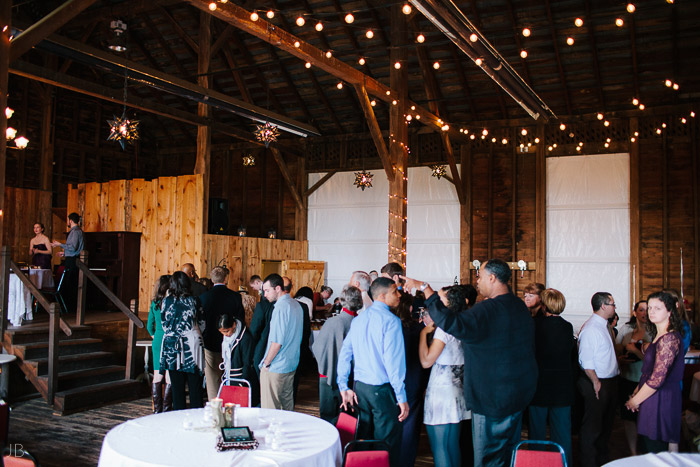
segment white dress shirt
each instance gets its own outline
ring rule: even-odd
[[[581,329],[579,336],[579,364],[585,370],[595,370],[597,377],[601,379],[616,377],[619,373],[619,370],[612,338],[608,329],[607,320],[600,316],[594,313],[586,322]]]

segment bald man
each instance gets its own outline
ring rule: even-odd
[[[196,271],[195,266],[191,263],[184,263],[181,270],[190,278],[192,296],[198,297],[207,291],[206,287],[200,283]]]

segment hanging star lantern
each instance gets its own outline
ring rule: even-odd
[[[439,179],[442,177],[446,176],[446,169],[445,165],[431,165],[430,167],[432,170],[432,176],[437,178]]]
[[[365,188],[372,188],[372,182],[373,174],[364,170],[360,172],[355,172],[355,178],[354,185],[362,189],[363,192]]]
[[[125,110],[121,117],[114,116],[114,120],[107,120],[110,127],[110,133],[107,139],[109,141],[118,141],[124,151],[125,147],[125,143],[132,144],[139,139],[138,126],[140,122],[137,120],[130,120],[127,116]]]
[[[255,158],[253,155],[249,154],[250,155],[243,156],[243,165],[247,167],[250,167],[255,166]]]
[[[256,137],[260,142],[264,143],[266,148],[269,147],[270,143],[276,142],[279,135],[278,128],[274,125],[269,122],[266,122],[265,125],[257,125],[254,133]]]

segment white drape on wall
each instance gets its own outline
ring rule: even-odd
[[[389,184],[383,171],[374,171],[373,187],[362,191],[353,185],[354,172],[337,173],[309,197],[308,220],[308,236],[309,260],[326,262],[326,283],[332,287],[336,296],[348,281],[352,272],[356,270],[379,270],[387,261],[388,217]],[[459,273],[459,215],[460,207],[454,187],[448,180],[431,177],[431,170],[425,167],[409,168],[408,183],[407,274],[429,282],[435,287],[449,285]],[[324,173],[309,174],[309,187],[317,182]]]
[[[608,154],[552,158],[547,158],[547,286],[560,290],[565,295],[567,304],[563,317],[572,323],[576,332],[591,314],[590,298],[596,291],[611,292],[618,307],[617,312],[621,319],[618,327],[628,320],[630,312],[630,234],[629,211],[629,154]]]

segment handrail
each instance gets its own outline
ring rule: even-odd
[[[144,322],[135,314],[88,268],[88,267],[82,260],[76,260],[76,264],[85,277],[91,281],[111,302],[135,324],[139,328],[144,328]]]
[[[17,277],[30,292],[43,308],[48,312],[51,304],[56,302],[49,302],[48,300],[27,276],[23,274],[20,267],[10,259],[9,262],[9,267],[10,271],[14,272]],[[59,318],[59,324],[62,331],[68,336],[72,336],[72,329],[69,324],[65,322],[62,318]]]

